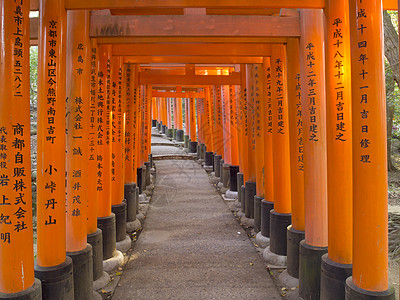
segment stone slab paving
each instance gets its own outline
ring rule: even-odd
[[[178,155],[185,154],[184,150],[181,148],[180,148],[173,146],[151,146],[151,154],[152,152],[153,156],[166,155]]]
[[[153,136],[152,135],[151,143],[154,144],[169,144],[174,145],[174,143],[168,139],[163,137]]]
[[[157,173],[156,185],[151,204],[144,224],[144,228],[137,242],[112,299],[116,300],[137,299],[281,299],[280,293],[272,281],[264,263],[248,238],[245,232],[233,217],[228,207],[210,184],[206,173],[197,162],[183,160],[156,161]]]

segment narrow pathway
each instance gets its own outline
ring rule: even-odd
[[[143,230],[137,242],[113,297],[114,300],[143,299],[281,299],[279,292],[273,283],[264,264],[244,231],[233,217],[227,206],[209,182],[207,174],[197,162],[186,160],[166,160],[156,162],[157,170],[156,186]]]

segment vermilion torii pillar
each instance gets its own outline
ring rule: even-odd
[[[326,100],[325,79],[324,30],[323,14],[322,10],[301,10],[301,30],[300,51],[302,109],[304,134],[303,138],[304,150],[304,179],[305,227],[305,239],[300,244],[300,271],[299,276],[300,282],[299,287],[300,296],[305,299],[320,299],[320,276],[321,258],[327,251],[328,240],[327,221],[327,177],[326,136]]]
[[[357,0],[350,2],[350,17],[352,80],[353,177],[353,275],[346,280],[346,299],[395,299],[394,290],[388,283],[388,242],[387,179],[387,163],[385,84],[383,55],[382,1]]]
[[[238,128],[237,103],[238,96],[237,93],[237,86],[233,85],[229,85],[229,114],[230,136],[230,143],[231,165],[229,170],[230,188],[230,192],[225,194],[227,198],[233,198],[238,199],[237,175],[239,171],[238,143]]]
[[[352,209],[353,205],[352,138],[351,95],[351,72],[349,16],[349,8],[348,1],[328,1],[325,9],[327,34],[326,54],[327,116],[327,160],[328,182],[328,253],[322,257],[321,274],[321,299],[343,299],[345,295],[345,282],[352,272],[352,248],[353,238]]]
[[[116,247],[115,215],[111,211],[111,121],[111,114],[112,62],[112,45],[100,45],[98,48],[98,71],[97,114],[98,125],[97,132],[97,202],[98,206],[97,213],[97,217],[98,227],[102,230],[103,246],[103,261],[113,257]]]
[[[136,193],[137,185],[137,172],[136,168],[137,154],[137,141],[138,137],[137,128],[137,104],[134,87],[136,78],[135,73],[136,69],[136,65],[127,64],[124,69],[125,76],[124,83],[125,88],[123,92],[125,93],[125,170],[125,174],[124,197],[126,201],[127,208],[126,221],[127,232],[131,232],[140,228],[140,222],[137,218],[137,201],[138,201]]]
[[[271,48],[271,86],[273,130],[272,134],[273,142],[273,161],[274,209],[270,211],[270,251],[276,255],[283,256],[287,256],[287,241],[286,236],[287,228],[291,223],[291,189],[290,166],[289,124],[289,119],[287,89],[287,76],[286,47],[283,45],[273,45]]]
[[[121,243],[127,238],[126,231],[126,203],[124,202],[125,164],[125,157],[124,153],[125,149],[125,97],[123,94],[123,76],[124,72],[123,67],[123,57],[119,56],[114,56],[112,59],[111,88],[111,125],[111,178],[111,193],[112,211],[115,215],[117,249],[126,252],[126,243]]]
[[[187,98],[184,99],[185,107],[185,137],[184,135],[185,148],[189,148],[189,140],[190,130],[189,113],[189,99]]]
[[[189,140],[190,138],[189,151],[191,153],[196,153],[197,145],[197,139],[196,120],[196,114],[195,103],[196,99],[192,98],[188,98],[189,110],[188,108],[189,116]]]
[[[256,165],[255,163],[256,171],[256,194],[254,197],[254,226],[257,231],[260,231],[261,227],[261,202],[264,197],[264,123],[264,107],[265,105],[264,90],[263,86],[264,82],[264,71],[261,64],[255,64],[253,67],[254,97],[255,123],[254,121],[255,131],[255,145]]]
[[[255,91],[253,79],[253,65],[246,65],[246,87],[247,91],[245,100],[247,105],[246,109],[247,121],[247,129],[246,140],[243,147],[247,148],[247,178],[245,182],[245,214],[246,218],[254,218],[254,197],[256,194],[256,164],[255,141],[255,106],[254,95]]]
[[[40,21],[39,32],[38,77],[38,127],[37,150],[39,154],[37,162],[37,254],[37,264],[35,268],[36,277],[42,281],[43,296],[47,299],[61,299],[73,296],[72,261],[66,254],[66,225],[65,202],[65,119],[66,112],[65,108],[66,92],[65,88],[66,60],[66,12],[64,6],[64,1],[41,0],[39,16]],[[55,274],[62,274],[66,276],[59,276],[55,287],[54,281],[48,285],[55,278]]]
[[[157,100],[158,99],[154,97],[153,99],[152,97],[152,108],[153,106],[152,113],[152,127],[156,127],[158,125],[156,124],[158,117]]]
[[[240,163],[239,168],[241,172],[238,176],[238,182],[239,186],[238,193],[238,197],[241,203],[241,209],[244,214],[246,207],[245,195],[242,192],[242,186],[244,186],[248,178],[248,134],[247,101],[247,93],[248,93],[246,81],[247,79],[247,70],[246,65],[242,64],[240,67],[240,97],[238,100],[239,124],[240,139],[239,140],[239,159]]]
[[[303,135],[302,104],[301,94],[299,48],[299,40],[293,38],[288,40],[287,47],[287,84],[288,96],[290,150],[291,201],[292,215],[291,220],[292,224],[288,227],[287,236],[287,271],[289,275],[295,278],[299,278],[299,248],[301,240],[305,239],[304,224],[304,188]]]
[[[66,92],[67,96],[66,113],[66,175],[67,179],[66,194],[66,206],[67,240],[66,247],[68,256],[72,257],[73,265],[74,289],[74,299],[88,299],[92,297],[93,291],[93,273],[92,246],[87,243],[87,222],[88,188],[88,170],[85,166],[89,158],[89,145],[87,141],[89,137],[89,117],[90,95],[89,90],[91,45],[89,35],[89,11],[69,11],[67,18],[67,71]]]
[[[265,237],[270,238],[270,212],[274,206],[273,162],[273,120],[272,97],[272,88],[271,65],[271,61],[270,57],[266,57],[263,59],[264,79],[264,86],[266,102],[264,123],[264,199],[261,203],[261,234]]]
[[[224,164],[226,165],[230,165],[231,163],[231,143],[230,120],[230,112],[229,101],[230,103],[229,96],[229,87],[228,85],[225,85],[221,86],[221,104],[222,120],[223,142],[223,146],[222,144],[224,156]]]
[[[222,86],[216,86],[215,89],[215,100],[214,105],[215,117],[214,121],[215,131],[215,141],[214,146],[215,144],[216,152],[217,154],[222,156],[222,159],[224,159],[223,142],[223,137],[222,104]]]
[[[30,154],[30,100],[29,93],[30,89],[29,80],[29,1],[15,1],[1,0],[0,5],[0,28],[1,32],[0,39],[1,52],[0,57],[1,62],[0,69],[0,266],[0,299],[42,299],[40,280],[34,279],[34,263],[32,217],[31,163]]]
[[[92,246],[93,268],[93,280],[96,281],[106,274],[103,271],[103,259],[102,236],[102,231],[97,226],[97,210],[98,206],[97,199],[97,181],[98,171],[97,152],[98,140],[97,140],[99,120],[97,108],[98,90],[98,69],[99,65],[98,60],[98,47],[96,39],[91,39],[91,54],[90,58],[91,62],[90,79],[90,107],[89,130],[88,143],[89,141],[89,150],[87,165],[88,178],[92,178],[92,180],[88,180],[87,219],[87,242]]]

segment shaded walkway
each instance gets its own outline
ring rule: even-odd
[[[206,172],[196,162],[185,160],[166,161],[156,161],[157,171],[156,186],[142,233],[137,242],[114,295],[113,299],[275,299],[282,299],[272,281],[264,264],[244,231],[233,217],[227,206],[209,182]]]

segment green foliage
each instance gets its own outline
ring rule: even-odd
[[[36,107],[37,101],[37,84],[38,64],[38,47],[36,46],[31,46],[30,49],[30,95],[31,107]]]

